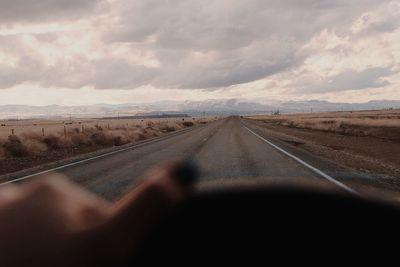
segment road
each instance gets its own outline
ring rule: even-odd
[[[308,185],[342,190],[341,186],[325,178],[319,173],[295,159],[283,153],[258,136],[257,131],[250,122],[243,121],[238,117],[230,117],[206,125],[200,126],[188,131],[162,138],[158,141],[154,142],[113,154],[69,166],[58,170],[74,181],[110,200],[116,199],[138,181],[148,169],[168,161],[192,158],[196,160],[203,172],[198,187],[203,188],[219,186],[236,186],[270,184],[285,184]]]

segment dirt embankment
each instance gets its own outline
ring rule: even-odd
[[[53,132],[45,135],[35,132],[23,132],[17,135],[10,135],[6,137],[0,137],[0,175],[14,172],[44,164],[107,148],[137,143],[144,140],[153,138],[182,129],[208,122],[206,121],[184,120],[168,121],[164,122],[156,121],[147,121],[136,125],[132,124],[116,125],[113,126],[96,124],[90,127],[70,127],[67,131]]]
[[[388,175],[394,177],[400,177],[400,112],[390,112],[374,114],[373,112],[317,114],[310,115],[272,116],[256,117],[248,118],[254,123],[261,127],[266,128],[271,135],[291,145],[305,149],[340,164],[363,172]]]

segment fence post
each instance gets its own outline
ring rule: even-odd
[[[85,129],[83,124],[82,127],[82,133],[84,133]]]
[[[12,135],[14,135],[14,129],[12,129]]]
[[[42,136],[45,136],[45,130],[46,129],[42,128]]]

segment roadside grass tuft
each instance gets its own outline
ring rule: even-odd
[[[27,127],[25,126],[18,128],[14,126],[17,134],[13,135],[0,135],[0,160],[4,160],[11,158],[29,157],[39,155],[50,157],[54,151],[58,155],[64,154],[79,153],[81,151],[95,150],[104,147],[121,146],[129,143],[133,143],[160,136],[164,133],[173,132],[186,127],[193,127],[195,124],[203,122],[182,121],[178,119],[174,120],[143,120],[132,123],[128,121],[122,122],[118,120],[88,124],[83,125],[80,121],[75,125],[82,124],[78,126],[73,126],[65,128],[66,123],[62,122],[57,128],[51,129],[45,125],[52,125],[56,122],[49,121],[40,125],[36,122]]]
[[[186,127],[190,127],[194,126],[194,123],[190,121],[186,121],[181,124]]]

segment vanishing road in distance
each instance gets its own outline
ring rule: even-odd
[[[275,185],[313,186],[357,194],[357,173],[353,173],[325,160],[277,140],[268,135],[268,130],[260,127],[248,120],[237,117],[229,117],[205,125],[197,126],[186,131],[179,132],[126,149],[122,151],[71,164],[57,170],[88,189],[101,195],[111,200],[117,199],[141,178],[148,169],[173,160],[194,159],[198,164],[202,172],[198,186],[200,190],[219,187],[233,187]],[[366,185],[364,179],[361,184]],[[34,179],[34,175],[28,179]]]

